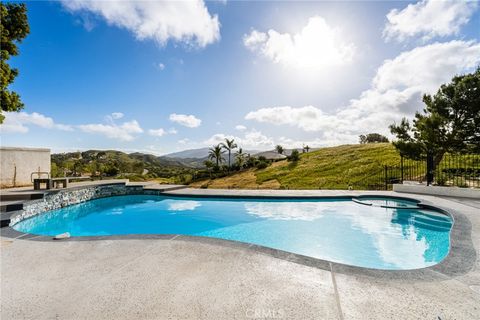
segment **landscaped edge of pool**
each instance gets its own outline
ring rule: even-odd
[[[246,249],[301,264],[341,273],[356,274],[363,274],[398,279],[438,280],[443,278],[465,274],[474,266],[476,259],[476,254],[471,237],[471,224],[467,217],[461,213],[454,210],[442,208],[426,202],[421,202],[412,198],[379,194],[374,196],[400,199],[418,202],[419,207],[427,209],[433,209],[450,216],[454,222],[450,234],[450,250],[446,258],[436,265],[420,269],[408,270],[382,270],[346,265],[271,248],[242,242],[221,239],[182,235],[150,234],[138,234],[115,236],[93,236],[73,237],[61,241],[80,241],[126,239],[151,239],[181,241],[191,241]],[[40,213],[99,198],[123,195],[161,195],[170,197],[231,198],[283,199],[287,198],[298,199],[340,198],[349,199],[360,197],[357,193],[349,195],[339,191],[339,195],[322,196],[318,195],[293,195],[280,191],[267,195],[246,194],[239,192],[238,196],[232,193],[232,189],[227,196],[220,190],[216,193],[205,194],[179,193],[166,193],[162,190],[135,185],[130,187],[123,182],[104,185],[84,186],[47,192],[43,199],[29,201],[24,205],[25,209],[11,216],[11,225]],[[40,236],[19,232],[10,227],[2,228],[2,236],[12,238],[29,239],[33,241],[58,241],[48,236]]]

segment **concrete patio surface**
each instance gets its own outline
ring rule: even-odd
[[[1,319],[409,319],[480,319],[480,207],[476,201],[381,192],[388,195],[407,196],[428,201],[441,207],[459,212],[471,223],[471,239],[475,250],[474,263],[468,271],[452,275],[430,270],[431,277],[419,279],[391,275],[395,273],[352,272],[350,268],[330,262],[325,269],[299,263],[255,249],[253,245],[174,235],[141,239],[116,237],[70,241],[44,241],[43,237],[30,237],[20,234],[18,238],[1,236]],[[266,194],[280,191],[203,190],[184,189],[167,192],[175,195],[224,194]],[[282,195],[349,195],[358,193],[349,191],[281,191]]]

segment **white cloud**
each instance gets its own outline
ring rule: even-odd
[[[307,145],[311,148],[326,146],[330,145],[329,141],[327,141],[323,139],[317,138],[312,140],[308,139],[302,140],[297,140],[286,137],[280,137],[276,142],[276,144],[279,144],[285,148],[290,149],[297,148],[301,148],[305,145],[306,146]]]
[[[220,25],[217,15],[211,15],[203,0],[185,1],[151,1],[119,0],[101,1],[79,0],[62,0],[63,6],[72,13],[91,13],[104,19],[108,24],[125,29],[133,33],[138,40],[151,39],[164,46],[169,40],[184,43],[190,46],[204,47],[220,39]]]
[[[392,88],[397,88],[401,89],[415,87],[421,87],[426,91],[431,92],[437,90],[440,84],[448,81],[456,74],[474,68],[480,61],[480,44],[472,41],[459,41],[455,40],[449,42],[432,44],[415,48],[412,50],[401,53],[396,58],[389,60],[385,60],[381,67],[378,69],[373,81],[373,86],[380,91],[385,91]]]
[[[189,143],[190,141],[190,139],[186,138],[178,140],[178,143],[182,145],[185,145]]]
[[[358,99],[352,99],[347,106],[334,113],[326,113],[320,108],[312,106],[296,107],[286,106],[261,108],[246,115],[245,119],[277,125],[288,125],[297,127],[307,131],[322,132],[321,141],[325,144],[356,142],[358,134],[369,132],[377,132],[389,135],[388,125],[399,120],[404,116],[411,117],[415,111],[421,110],[422,106],[421,98],[424,93],[435,93],[441,84],[449,82],[454,75],[466,72],[476,67],[480,62],[480,44],[475,42],[453,41],[444,43],[437,43],[419,47],[402,53],[393,59],[385,61],[378,69],[370,89],[363,91]]]
[[[148,133],[153,136],[160,137],[164,136],[167,132],[162,128],[157,128],[159,129],[150,129],[149,128]]]
[[[79,125],[78,128],[83,131],[87,133],[100,134],[105,136],[109,138],[116,139],[123,141],[130,141],[134,140],[136,134],[142,133],[143,131],[139,124],[136,120],[131,120],[118,125],[114,123],[104,124],[89,124]]]
[[[268,37],[266,33],[257,31],[258,30],[252,30],[250,34],[247,35],[245,34],[243,39],[244,45],[248,48],[253,51],[261,49],[262,46],[268,41]]]
[[[460,28],[468,22],[478,5],[476,1],[451,1],[423,0],[414,4],[410,4],[402,10],[394,9],[387,14],[387,22],[383,32],[383,35],[386,40],[396,39],[398,41],[402,41],[412,37],[421,36],[424,41],[437,37],[443,37],[458,34]]]
[[[120,112],[115,112],[111,114],[112,119],[116,120],[119,119],[123,118],[124,116],[124,114]]]
[[[225,139],[234,139],[239,146],[245,149],[269,149],[274,147],[274,142],[272,138],[265,135],[261,132],[254,129],[244,133],[243,137],[230,135],[220,133],[215,134],[208,139],[202,143],[209,146],[216,145],[220,143],[225,142]]]
[[[330,116],[323,113],[320,109],[313,106],[308,106],[296,108],[288,106],[282,106],[278,107],[273,107],[261,108],[255,111],[249,112],[245,117],[246,120],[254,120],[259,122],[268,123],[279,125],[288,125],[297,126],[306,131],[317,131],[329,125],[330,120]]]
[[[159,63],[155,65],[158,70],[163,71],[165,68],[165,64],[161,63]]]
[[[32,125],[47,129],[54,129],[66,131],[73,131],[72,126],[68,125],[55,123],[53,119],[44,115],[40,114],[36,112],[31,113],[23,112],[4,112],[3,114],[5,117],[3,124],[0,125],[0,130],[5,133],[27,133],[29,130],[29,125]]]
[[[359,128],[378,128],[383,127],[383,132],[388,132],[386,126],[393,121],[398,121],[403,116],[411,116],[414,112],[423,109],[421,98],[424,93],[435,93],[441,84],[449,82],[454,75],[466,72],[476,67],[480,62],[480,44],[475,42],[452,41],[444,43],[436,43],[416,48],[402,53],[392,60],[386,60],[378,70],[373,80],[371,89],[364,91],[358,99],[351,100],[349,106],[336,115],[350,125]]]
[[[243,138],[238,141],[246,148],[258,148],[260,149],[273,148],[275,144],[272,138],[265,135],[261,132],[254,129],[251,130],[247,132],[246,132]]]
[[[323,18],[319,16],[314,16],[309,19],[307,24],[298,34],[283,33],[283,34],[271,29],[266,33],[252,30],[250,34],[244,35],[243,41],[245,46],[253,52],[258,52],[271,60],[275,63],[280,63],[290,67],[313,68],[318,68],[335,65],[342,65],[351,62],[354,56],[355,46],[351,43],[346,43],[341,41],[342,37],[339,30],[329,26]]]
[[[179,124],[183,126],[191,128],[195,128],[200,126],[202,121],[194,116],[195,115],[187,115],[172,113],[174,114],[170,114],[169,119],[171,121]]]
[[[204,141],[204,144],[209,145],[216,145],[220,143],[225,142],[225,139],[235,139],[238,143],[238,140],[241,138],[231,135],[227,135],[222,133],[218,133],[211,136],[211,137]]]
[[[246,126],[242,125],[239,125],[235,126],[235,129],[239,131],[244,131],[248,128]]]
[[[297,140],[285,137],[274,138],[266,135],[255,129],[245,132],[243,136],[239,136],[220,133],[215,134],[200,144],[196,143],[193,144],[197,146],[209,146],[216,145],[225,141],[225,139],[234,139],[238,146],[244,149],[267,150],[273,150],[275,145],[279,144],[286,148],[300,148],[304,145],[307,145],[311,148],[317,147],[338,145],[340,143],[350,143],[358,140],[359,137],[345,134],[333,133],[328,132],[324,134],[322,138]],[[189,144],[192,141],[186,139]],[[179,141],[180,143],[184,141]]]
[[[157,128],[159,129],[149,129],[148,131],[149,135],[159,137],[161,137],[168,134],[177,134],[177,130],[174,128],[169,129],[168,131],[162,128]]]

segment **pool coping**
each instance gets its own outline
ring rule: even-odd
[[[473,226],[467,216],[457,210],[442,207],[425,200],[419,200],[415,198],[378,193],[374,196],[414,201],[422,208],[435,210],[447,215],[452,218],[453,222],[450,234],[450,246],[448,255],[438,264],[424,268],[408,270],[389,270],[375,269],[349,265],[321,259],[245,242],[208,237],[174,234],[141,234],[98,236],[74,236],[69,238],[58,240],[50,236],[44,236],[20,232],[9,226],[1,228],[1,236],[14,239],[46,242],[120,240],[151,240],[184,241],[231,247],[236,249],[247,250],[303,265],[338,273],[360,275],[396,280],[438,281],[464,275],[473,269],[477,258],[471,235]],[[208,194],[193,194],[186,192],[176,192],[160,191],[158,195],[163,197],[180,198],[216,198],[227,199],[231,198],[268,199],[294,199],[298,200],[319,199],[351,199],[363,196],[357,194],[321,195],[298,195],[284,194],[268,195],[222,194],[220,189],[218,193]],[[373,196],[367,193],[364,196]],[[149,190],[146,186],[143,190]]]

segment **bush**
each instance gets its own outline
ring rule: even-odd
[[[250,168],[256,166],[256,165],[258,161],[255,157],[249,157],[246,162],[245,167]]]
[[[119,174],[119,169],[116,167],[109,167],[103,172],[108,176],[117,176],[115,175]]]
[[[436,185],[441,186],[445,186],[447,182],[448,179],[447,179],[446,175],[442,174],[441,174],[436,177]]]
[[[467,188],[469,187],[467,182],[466,179],[462,178],[460,178],[458,182],[457,180],[457,186],[461,188]]]
[[[288,158],[288,161],[292,161],[295,162],[299,160],[300,158],[299,151],[297,150],[293,150]]]
[[[268,162],[264,161],[260,161],[256,164],[256,168],[259,169],[264,169],[268,167],[269,166]]]

